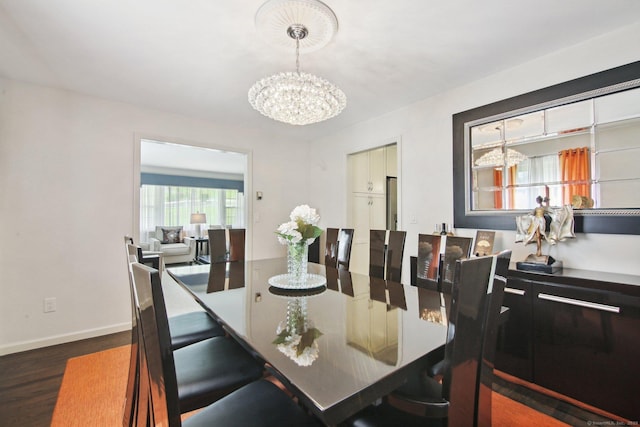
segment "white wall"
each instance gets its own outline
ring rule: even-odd
[[[304,201],[299,196],[307,194],[305,159],[308,153],[307,143],[267,140],[249,129],[231,129],[216,124],[62,91],[0,79],[0,223],[4,227],[0,243],[0,354],[8,353],[127,329],[130,324],[130,304],[122,236],[134,233],[133,214],[134,139],[136,134],[150,135],[214,146],[231,146],[252,152],[253,162],[249,189],[264,191],[264,199],[258,203],[249,191],[254,218],[249,220],[253,233],[253,259],[273,256],[274,251],[284,251],[273,235],[275,228],[287,218],[292,207]],[[44,297],[57,297],[57,312],[43,314]],[[293,157],[304,160],[291,163],[286,160]],[[289,158],[278,155],[287,151]]]
[[[409,255],[417,255],[417,234],[433,232],[435,224],[442,222],[452,223],[453,215],[452,182],[452,115],[468,109],[635,61],[640,57],[640,23],[538,59],[533,59],[528,63],[419,102],[383,116],[375,118],[312,143],[310,158],[314,160],[310,193],[315,196],[313,203],[324,207],[323,218],[325,225],[339,226],[347,223],[346,194],[346,154],[384,144],[390,138],[400,137],[401,179],[400,183],[401,201],[400,228],[407,231],[403,277],[408,277]],[[589,234],[579,234],[575,240],[557,245],[551,251],[552,256],[563,260],[565,267],[633,274],[640,274],[640,265],[637,261],[637,252],[640,247],[640,236]],[[509,231],[498,231],[496,238],[496,249],[513,248],[513,260],[521,260],[536,248],[514,243],[516,233]],[[458,235],[475,237],[475,230],[455,230]],[[325,188],[331,188],[333,193],[327,194]],[[336,199],[341,203],[328,203]]]

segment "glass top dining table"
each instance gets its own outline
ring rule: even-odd
[[[203,265],[168,267],[167,271],[195,300],[227,329],[230,335],[247,349],[266,362],[269,370],[312,412],[328,425],[337,424],[404,383],[412,368],[420,364],[427,354],[446,343],[446,318],[444,298],[436,291],[397,283],[310,263],[308,272],[314,277],[314,288],[301,291],[282,289],[276,279],[287,271],[286,257],[273,259]]]

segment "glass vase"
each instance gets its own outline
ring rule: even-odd
[[[308,254],[308,246],[306,240],[296,243],[290,243],[288,246],[287,269],[289,285],[294,288],[304,288],[306,284],[307,278]]]

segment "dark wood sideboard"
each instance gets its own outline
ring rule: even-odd
[[[509,308],[507,320],[500,325],[494,366],[497,370],[631,421],[640,420],[640,337],[640,276],[564,268],[562,272],[551,274],[518,271],[513,263],[508,279],[503,305]],[[412,284],[416,284],[415,273],[415,257],[411,257]]]
[[[640,276],[598,272],[565,268],[561,273],[545,274],[520,271],[515,269],[510,270],[503,306],[509,307],[509,317],[499,332],[495,368],[532,383],[632,421],[640,420],[640,388],[638,384],[640,377]]]

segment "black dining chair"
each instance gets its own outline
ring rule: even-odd
[[[325,266],[336,268],[337,266],[338,249],[338,245],[339,229],[335,228],[327,228],[325,232],[325,256],[324,258]]]
[[[202,310],[194,311],[169,317],[169,326],[171,333],[172,348],[175,350],[212,337],[225,335],[225,331],[209,314]],[[127,245],[127,254],[138,262],[140,262],[138,257],[140,247],[129,243]]]
[[[510,250],[504,250],[495,255],[497,259],[494,277],[494,281],[502,281],[506,286],[506,283],[512,251]],[[442,375],[444,364],[444,347],[439,351],[435,351],[431,358],[431,364],[426,368],[427,374],[431,377],[437,377]],[[500,287],[499,286],[497,292],[493,294],[492,301],[494,302],[499,301],[502,305],[502,299]],[[441,292],[450,294],[452,290],[451,284],[448,288],[445,283],[442,287]],[[491,345],[488,349],[492,351],[496,351]],[[491,354],[488,358],[489,360],[493,360],[493,355]],[[493,313],[498,311],[495,308],[490,312]],[[490,330],[493,332],[498,333],[496,326],[496,330]]]
[[[446,236],[444,253],[442,259],[440,275],[440,289],[442,292],[449,293],[451,289],[456,261],[460,259],[468,258],[470,256],[472,239],[470,238],[458,236]]]
[[[229,241],[228,256],[227,260],[231,262],[241,261],[245,261],[245,252],[246,230],[237,228],[239,229],[229,229],[228,232]]]
[[[337,253],[337,268],[341,270],[349,270],[350,264],[350,259],[353,239],[354,233],[354,229],[343,229],[345,228],[339,230]]]
[[[225,229],[208,229],[209,249],[209,255],[204,257],[208,263],[218,263],[227,261],[228,248],[227,247],[227,236],[226,238],[227,230]]]
[[[344,228],[340,229],[336,228],[327,228],[325,232],[326,237],[325,250],[325,265],[331,267],[343,270],[349,270],[352,244],[354,233],[354,229],[348,229]]]
[[[132,267],[134,288],[138,305],[136,310],[141,313],[146,310],[147,315],[154,318],[138,318],[138,323],[142,328],[145,339],[150,335],[163,337],[162,352],[172,353],[170,357],[173,361],[173,376],[176,380],[179,410],[183,413],[204,407],[214,402],[247,384],[263,377],[264,369],[264,362],[256,359],[231,338],[219,336],[204,340],[176,350],[172,349],[168,321],[160,277],[156,270],[135,262]]]
[[[385,279],[399,283],[401,282],[402,264],[406,235],[406,231],[400,231],[390,230],[388,240],[386,260],[386,275]]]
[[[161,425],[170,427],[227,426],[278,427],[284,426],[317,427],[321,425],[318,420],[309,415],[286,394],[273,383],[265,379],[259,379],[248,383],[207,406],[182,422],[181,415],[185,410],[181,396],[181,382],[179,374],[180,361],[179,352],[171,352],[169,332],[163,311],[164,302],[157,296],[158,280],[158,271],[137,263],[132,266],[134,284],[139,299],[138,320],[142,333],[140,348],[141,359],[146,363],[146,369],[141,369],[141,384],[148,384],[147,389],[140,392],[140,396],[148,396],[149,411],[146,415],[147,425]],[[237,376],[242,369],[238,366],[228,366],[228,376]],[[201,359],[199,364],[215,358],[220,355],[215,352],[203,351],[208,359]],[[208,374],[198,367],[195,371],[200,378],[208,378]],[[212,342],[218,340],[233,341],[222,338],[213,338]]]
[[[137,426],[136,422],[139,409],[137,405],[140,400],[138,395],[140,370],[139,361],[139,344],[140,332],[137,322],[135,295],[133,288],[132,277],[128,269],[129,284],[130,286],[131,310],[132,325],[131,334],[130,357],[129,363],[127,384],[125,394],[125,401],[123,407],[123,426]],[[127,256],[129,263],[133,263],[137,262],[137,257],[130,254],[128,245]],[[125,242],[127,245],[134,241],[125,235]]]
[[[498,255],[457,260],[452,291],[441,383],[422,370],[414,371],[404,385],[385,398],[382,404],[369,407],[349,419],[344,425],[356,427],[393,426],[428,426],[433,425],[461,427],[474,426],[491,426],[491,384],[483,384],[483,367],[492,367],[497,323],[501,308],[505,279],[494,274],[496,266],[509,259],[511,253],[503,255],[500,262]]]
[[[401,283],[402,262],[406,235],[406,231],[370,230],[370,247],[369,276]],[[387,242],[387,233],[388,235],[388,245]]]
[[[386,230],[370,230],[369,249],[369,276],[383,279],[385,278],[386,252]]]
[[[416,285],[429,289],[439,291],[440,289],[440,270],[441,258],[440,254],[441,240],[441,235],[425,234],[418,234],[418,248],[416,266]]]
[[[132,237],[128,235],[125,235],[124,238],[125,245],[130,244],[136,246],[136,255],[139,262],[143,264],[148,265],[160,271],[162,270],[162,262],[161,255],[156,253],[153,254],[145,253],[140,245],[135,245]]]

